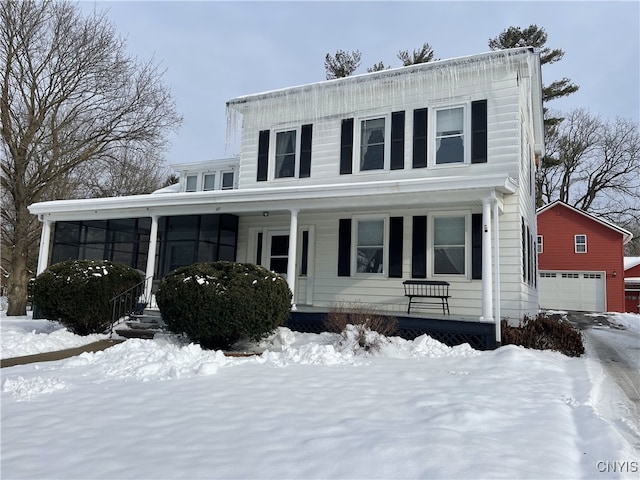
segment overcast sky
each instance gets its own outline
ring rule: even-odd
[[[226,101],[245,95],[325,80],[324,58],[326,54],[342,50],[360,50],[363,64],[357,73],[365,73],[367,67],[381,61],[387,66],[399,67],[398,50],[413,51],[427,42],[434,48],[436,58],[445,59],[490,51],[488,41],[510,26],[526,27],[535,23],[548,33],[547,47],[565,50],[563,61],[543,67],[543,83],[567,77],[580,86],[580,90],[566,99],[550,102],[549,107],[565,112],[575,108],[584,108],[607,119],[622,117],[638,121],[640,109],[640,2],[634,1],[573,1],[561,2],[521,1],[452,1],[444,2],[422,1],[351,1],[230,2],[214,1],[83,1],[82,9],[105,11],[121,35],[127,38],[128,53],[146,61],[154,56],[165,70],[164,81],[170,88],[184,122],[179,132],[171,137],[172,146],[165,156],[169,164],[200,161],[230,156],[239,152],[226,149]]]

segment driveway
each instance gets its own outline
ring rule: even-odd
[[[610,387],[618,386],[620,390],[619,395],[601,395],[602,400],[607,400],[605,404],[599,402],[598,409],[602,415],[619,425],[620,429],[632,442],[636,450],[640,451],[640,333],[610,322],[607,316],[582,312],[568,312],[566,319],[582,331],[587,356],[599,359],[605,374],[616,384]],[[609,388],[605,383],[602,388]]]

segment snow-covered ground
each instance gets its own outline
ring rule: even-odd
[[[2,368],[1,478],[6,479],[174,479],[272,479],[529,478],[582,479],[639,478],[640,454],[619,428],[622,421],[600,407],[614,400],[608,392],[606,374],[593,357],[569,358],[559,353],[504,346],[494,351],[478,352],[466,345],[450,348],[426,336],[410,341],[380,338],[381,350],[371,353],[358,348],[353,336],[302,334],[282,328],[259,347],[263,354],[240,359],[184,344],[170,334],[153,340],[129,340],[106,350],[59,361]],[[77,346],[105,336],[77,337],[53,322],[3,316],[0,312],[2,358]],[[640,315],[611,315],[613,322],[640,330]]]

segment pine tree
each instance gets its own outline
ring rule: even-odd
[[[335,55],[327,53],[325,59],[326,79],[328,80],[350,76],[359,66],[361,62],[361,53],[357,50],[351,52],[347,52],[342,50],[338,50]]]
[[[516,27],[510,27],[502,32],[499,36],[489,40],[488,45],[492,50],[496,50],[530,46],[536,48],[540,53],[541,65],[554,63],[560,61],[563,57],[565,52],[560,49],[551,49],[546,47],[547,35],[544,29],[533,24],[528,27],[523,29]],[[547,102],[554,99],[566,96],[577,91],[579,87],[571,82],[569,78],[563,78],[543,87],[543,102]]]

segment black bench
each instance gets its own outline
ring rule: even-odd
[[[450,283],[445,281],[423,280],[407,280],[403,282],[405,294],[409,298],[409,302],[407,312],[409,315],[412,304],[421,306],[436,305],[441,305],[444,314],[449,314],[449,308],[448,299],[450,298],[449,291]]]

